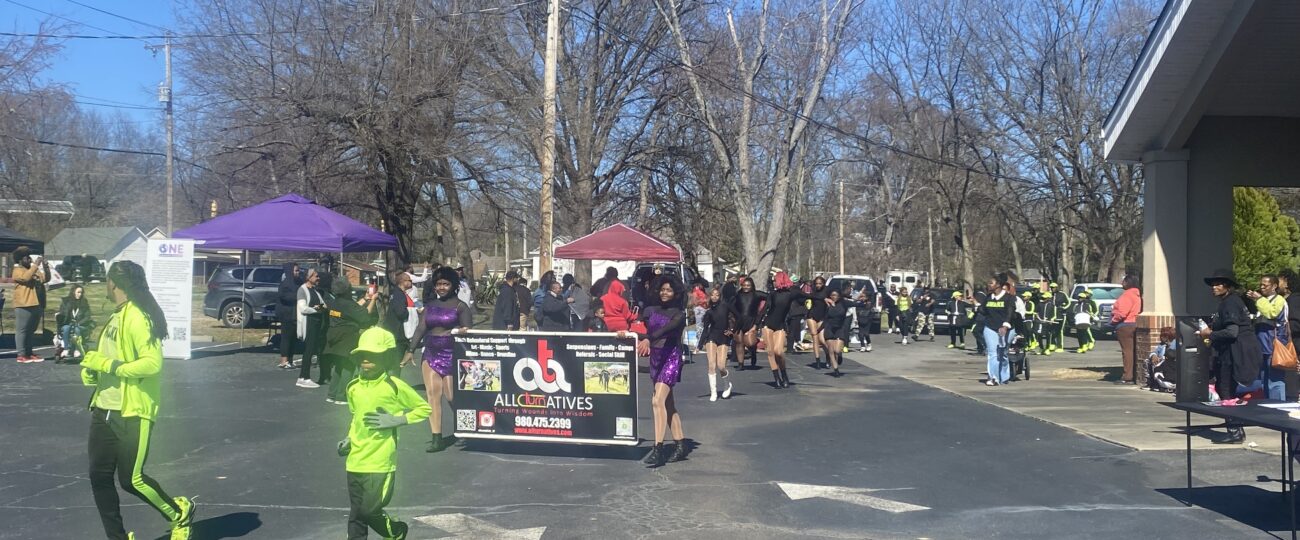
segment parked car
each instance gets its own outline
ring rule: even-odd
[[[881,306],[877,282],[869,276],[863,275],[834,275],[827,282],[827,290],[842,290],[847,285],[856,291],[866,288],[872,303],[871,315],[872,319],[870,327],[872,333],[879,333],[880,329]],[[852,332],[855,337],[857,330],[856,324]]]
[[[284,274],[282,267],[277,265],[261,265],[245,266],[220,266],[208,282],[203,309],[204,315],[220,320],[224,326],[232,328],[246,327],[255,322],[268,323],[276,321],[275,310],[279,284]]]
[[[54,269],[62,276],[65,281],[77,283],[95,283],[102,282],[105,278],[105,271],[103,263],[96,256],[84,255],[65,256],[61,263],[56,265]]]
[[[1076,298],[1079,292],[1086,288],[1091,292],[1092,296],[1098,307],[1098,316],[1099,322],[1093,328],[1093,337],[1113,337],[1113,330],[1108,327],[1114,304],[1123,291],[1123,285],[1114,283],[1080,283],[1074,285],[1070,293],[1070,297],[1073,302]]]
[[[956,318],[952,312],[952,294],[955,289],[945,288],[931,288],[930,292],[935,301],[935,305],[933,310],[935,331],[936,334],[947,334],[951,332],[953,324]]]

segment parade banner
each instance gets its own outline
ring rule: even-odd
[[[454,335],[454,357],[456,365],[456,383],[452,406],[456,414],[455,432],[457,437],[552,442],[621,445],[636,445],[638,408],[635,341],[629,338],[621,340],[611,333],[563,333],[471,331]]]
[[[191,358],[191,349],[193,251],[194,243],[193,239],[150,239],[147,243],[145,271],[149,287],[165,316],[168,324],[168,336],[162,341],[164,358],[187,359]]]

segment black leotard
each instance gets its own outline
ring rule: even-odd
[[[765,325],[768,329],[784,331],[787,317],[791,305],[795,302],[808,300],[808,296],[801,291],[791,288],[775,290],[768,297],[764,317]]]
[[[829,289],[824,286],[820,289],[814,289],[809,296],[812,298],[813,302],[809,311],[808,318],[820,322],[826,319],[828,306],[824,300],[829,293]]]
[[[734,331],[737,320],[734,309],[731,304],[725,301],[719,301],[708,308],[704,316],[704,341],[718,345],[727,344],[729,337],[725,334],[729,330]]]
[[[748,293],[742,292],[737,292],[732,300],[737,319],[737,327],[739,331],[745,332],[752,328],[757,324],[759,313],[759,305],[766,298],[765,294],[759,291],[752,291]]]

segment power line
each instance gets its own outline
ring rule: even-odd
[[[36,8],[13,0],[4,0],[5,2],[52,17],[67,21],[77,25],[98,30],[119,36],[128,37],[118,32],[89,24],[84,22]]]
[[[89,96],[83,94],[73,93],[68,93],[73,96],[88,100],[113,104],[127,106],[135,106],[153,108],[133,103],[132,103],[97,97]]]
[[[40,139],[31,139],[10,135],[6,136],[16,140],[52,146],[79,149],[138,155],[158,156],[160,157],[165,156],[165,153],[141,150],[112,148],[48,141]]]
[[[18,32],[0,32],[0,36],[28,38],[109,40],[120,39],[153,40],[170,38],[174,40],[201,39],[214,39],[244,37],[256,37],[278,35],[289,35],[313,32],[329,32],[331,28],[311,28],[279,31],[176,34],[165,28],[128,19],[136,22],[164,30],[164,34],[125,35],[100,28],[95,28],[113,35],[32,33]],[[509,14],[521,8],[544,0],[526,0],[503,6],[443,14],[436,14],[416,18],[416,20],[433,19],[444,19],[461,16],[483,14]],[[101,11],[90,6],[85,6]]]
[[[65,0],[71,3],[93,10],[100,13],[131,22],[136,24],[161,30],[170,33],[171,29],[134,19],[105,10],[86,4],[76,0]]]
[[[1039,185],[1040,182],[1025,178],[990,172],[967,165],[929,156],[872,139],[866,136],[851,132],[794,110],[766,98],[737,87],[705,71],[696,69],[660,51],[644,42],[631,37],[619,30],[603,24],[592,15],[577,7],[568,6],[569,11],[582,15],[590,23],[629,44],[636,45],[647,49],[651,55],[657,56],[674,67],[694,73],[733,93],[753,100],[768,107],[810,123],[824,129],[861,142],[865,144],[941,166],[978,174],[997,179],[1001,179],[1031,185]]]
[[[85,105],[124,109],[147,110],[159,110],[158,107],[143,106],[135,105],[122,105],[107,103],[99,103],[77,100],[72,100],[73,103]]]

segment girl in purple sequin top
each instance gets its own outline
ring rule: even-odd
[[[445,449],[452,438],[442,438],[442,403],[451,401],[454,384],[455,364],[452,353],[453,339],[451,333],[466,331],[472,324],[472,313],[468,305],[458,299],[457,294],[460,282],[459,275],[452,269],[446,267],[438,269],[432,280],[432,287],[425,290],[424,311],[410,343],[411,347],[402,364],[409,364],[415,352],[422,344],[424,348],[421,367],[427,398],[433,410],[429,420],[433,435],[425,451],[436,452]]]
[[[686,323],[686,315],[679,299],[684,288],[672,278],[665,276],[657,286],[659,305],[647,308],[641,315],[648,332],[643,338],[649,341],[650,354],[649,359],[651,379],[654,385],[652,404],[655,438],[655,448],[645,461],[655,466],[662,465],[665,459],[663,444],[666,430],[671,426],[672,434],[677,443],[672,456],[666,459],[670,462],[679,461],[685,457],[687,449],[680,416],[672,394],[673,386],[680,381],[683,362],[681,339]]]

